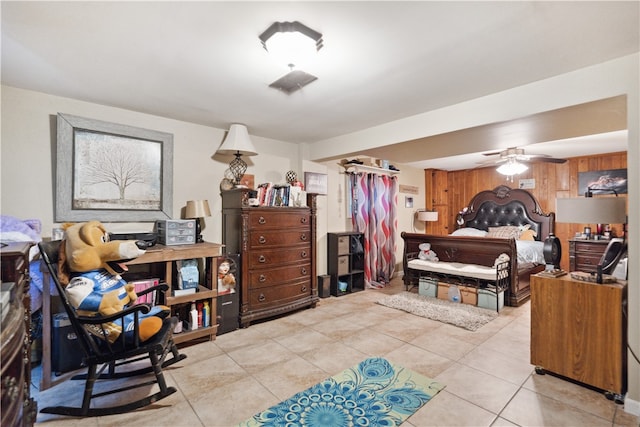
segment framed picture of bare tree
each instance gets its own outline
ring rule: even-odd
[[[172,218],[173,134],[58,113],[57,119],[55,222],[97,220],[107,222],[144,222]]]

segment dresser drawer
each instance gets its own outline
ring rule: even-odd
[[[303,246],[297,246],[289,248],[271,249],[266,249],[262,250],[258,249],[249,251],[246,258],[247,260],[249,269],[262,268],[267,268],[281,266],[286,264],[302,262],[310,259],[311,249],[310,245],[305,245]]]
[[[251,212],[249,220],[249,226],[251,230],[255,232],[259,230],[268,229],[277,229],[281,230],[291,228],[309,227],[310,223],[310,215],[308,210],[302,210],[291,212],[285,211],[284,209],[278,212],[266,211]]]
[[[289,246],[305,244],[306,246],[311,240],[311,232],[307,230],[286,231],[280,230],[272,230],[270,231],[257,231],[251,234],[249,238],[249,246],[252,250],[262,248],[271,248],[282,247],[283,250],[287,250]]]
[[[249,270],[249,276],[248,285],[250,289],[257,288],[261,288],[273,286],[277,284],[297,280],[310,279],[311,267],[310,262],[302,264],[269,269]]]
[[[249,295],[249,305],[252,310],[267,308],[273,306],[278,306],[293,302],[301,298],[310,296],[310,283],[308,280],[295,283],[250,290]]]
[[[591,254],[595,254],[601,256],[606,248],[606,244],[595,243],[589,242],[574,242],[574,248],[575,252],[586,255]]]

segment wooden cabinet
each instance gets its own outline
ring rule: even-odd
[[[455,227],[451,229],[449,210],[448,176],[448,172],[444,170],[429,169],[425,171],[425,209],[438,212],[438,220],[431,222],[425,222],[425,233],[433,235],[446,235],[451,233]]]
[[[364,290],[364,237],[362,233],[356,232],[344,232],[342,233],[328,233],[327,255],[328,269],[328,273],[331,277],[330,281],[330,293],[334,296],[339,296],[349,293]]]
[[[569,268],[571,272],[575,271],[588,272],[596,272],[598,264],[609,242],[608,240],[587,240],[573,239],[569,241]]]
[[[216,268],[214,260],[222,254],[222,245],[217,243],[204,242],[195,244],[168,246],[156,245],[147,249],[145,254],[126,263],[130,270],[122,276],[127,280],[147,278],[158,278],[168,284],[171,289],[177,281],[176,261],[190,259],[202,259],[204,268],[201,275],[201,282],[196,293],[186,295],[176,296],[170,291],[160,299],[160,302],[170,307],[172,314],[177,316],[182,320],[188,320],[188,312],[192,302],[208,301],[210,312],[210,326],[189,331],[185,330],[174,335],[174,342],[177,344],[198,339],[215,339],[217,330],[216,317],[216,306],[217,286],[213,280]],[[45,272],[45,283],[43,297],[43,341],[43,352],[41,390],[45,390],[69,377],[72,373],[52,379],[51,352],[51,318],[49,314],[51,305],[47,275]]]
[[[228,254],[240,254],[241,271],[240,286],[240,322],[242,327],[247,327],[253,321],[270,317],[305,307],[315,307],[318,300],[316,272],[316,200],[314,195],[309,195],[307,201],[308,207],[248,207],[247,189],[235,189],[222,193],[223,223],[223,240]]]
[[[1,282],[2,314],[0,338],[1,344],[1,426],[31,426],[35,421],[37,413],[37,403],[30,396],[31,370],[30,307],[29,280],[29,250],[32,243],[10,243],[0,249],[1,271]]]
[[[166,282],[172,290],[179,279],[176,261],[191,259],[203,259],[203,270],[201,274],[201,281],[195,294],[175,296],[171,290],[165,295],[164,304],[170,307],[173,315],[178,316],[182,320],[189,320],[188,312],[192,303],[207,301],[210,309],[210,326],[182,332],[174,335],[174,342],[177,344],[205,337],[210,340],[214,339],[217,331],[216,312],[217,281],[214,281],[216,266],[213,260],[222,255],[222,245],[217,243],[204,242],[194,244],[169,246],[157,245],[147,249],[145,254],[128,262],[130,271],[134,270],[133,266],[143,266],[149,275],[158,277]]]
[[[627,364],[626,339],[627,319],[624,310],[627,299],[627,285],[622,283],[608,284],[597,284],[571,279],[569,275],[558,278],[547,278],[531,275],[531,363],[536,366],[539,373],[547,371],[560,375],[608,392],[608,398],[612,393],[617,400],[626,390]]]

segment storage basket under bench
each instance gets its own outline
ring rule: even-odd
[[[435,281],[475,288],[477,292],[486,295],[495,295],[495,307],[498,312],[503,304],[504,292],[510,287],[510,260],[497,261],[493,267],[455,262],[433,261],[420,259],[417,253],[408,253],[407,260],[408,274],[418,278],[429,278]]]

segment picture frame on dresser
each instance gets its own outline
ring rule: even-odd
[[[55,218],[56,222],[96,220],[115,222],[147,222],[172,218],[173,194],[173,134],[71,115],[58,112],[57,119]],[[126,169],[126,175],[116,171]]]

